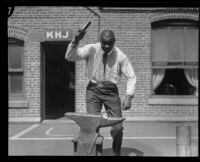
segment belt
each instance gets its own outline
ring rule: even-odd
[[[91,83],[96,83],[97,85],[97,81],[93,80],[90,80]]]
[[[92,80],[88,83],[91,84],[95,85],[99,87],[104,87],[108,86],[109,88],[109,86],[114,87],[112,86],[116,87],[116,84],[109,81],[104,81],[98,82],[94,80]]]

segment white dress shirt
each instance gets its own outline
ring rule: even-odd
[[[87,76],[90,81],[98,82],[105,81],[109,81],[113,83],[118,84],[120,80],[122,73],[127,79],[127,84],[126,95],[134,96],[136,81],[136,76],[134,72],[133,68],[129,59],[118,47],[114,46],[112,50],[108,53],[106,65],[106,71],[104,76],[103,73],[103,64],[102,57],[104,53],[104,52],[101,47],[100,42],[97,43],[93,44],[88,44],[82,47],[78,47],[78,45],[74,45],[73,43],[70,43],[66,52],[65,58],[69,61],[70,61],[86,60],[86,78]]]

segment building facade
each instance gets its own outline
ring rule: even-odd
[[[198,70],[199,40],[198,38],[199,8],[117,8],[111,7],[107,8],[74,6],[73,7],[63,6],[26,6],[15,6],[12,16],[8,17],[8,81],[9,97],[8,114],[10,122],[39,122],[49,119],[55,119],[61,117],[67,112],[86,112],[85,95],[85,91],[88,81],[85,75],[85,61],[71,62],[66,61],[64,57],[67,47],[74,34],[89,18],[92,23],[80,45],[97,42],[101,31],[105,29],[110,29],[114,31],[116,38],[116,44],[130,59],[137,77],[135,97],[132,101],[132,106],[130,110],[123,112],[123,114],[127,119],[136,120],[198,120]],[[118,87],[121,99],[123,100],[125,94],[126,84],[126,80],[123,76]]]

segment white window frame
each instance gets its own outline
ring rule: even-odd
[[[9,108],[27,108],[28,106],[28,102],[25,98],[24,93],[24,42],[25,41],[14,38],[8,38],[8,49],[11,46],[20,46],[22,48],[21,59],[21,68],[15,69],[9,67],[9,62],[8,65],[8,90],[9,100],[8,104]],[[15,93],[17,94],[11,93],[10,92],[10,75],[13,75],[9,73],[22,73],[22,88],[21,93]],[[9,60],[9,52],[8,54],[8,62]]]
[[[193,63],[190,65],[184,62],[180,63],[182,64],[166,65],[167,66],[160,65],[154,66],[152,61],[151,63],[151,93],[148,99],[148,104],[151,105],[185,105],[198,105],[198,96],[190,95],[156,95],[154,94],[153,85],[152,76],[153,78],[153,69],[160,68],[170,69],[183,68],[198,68],[198,59],[197,62],[192,65]],[[177,25],[176,23],[175,27]]]

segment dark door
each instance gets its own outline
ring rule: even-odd
[[[75,110],[75,64],[76,63],[65,60],[65,54],[68,44],[68,42],[45,42],[43,46],[44,50],[44,56],[45,54],[44,61],[44,65],[45,63],[44,70],[45,76],[44,81],[45,85],[44,92],[45,104],[45,109],[44,113],[45,119],[53,119],[62,118],[66,112],[74,112]]]

